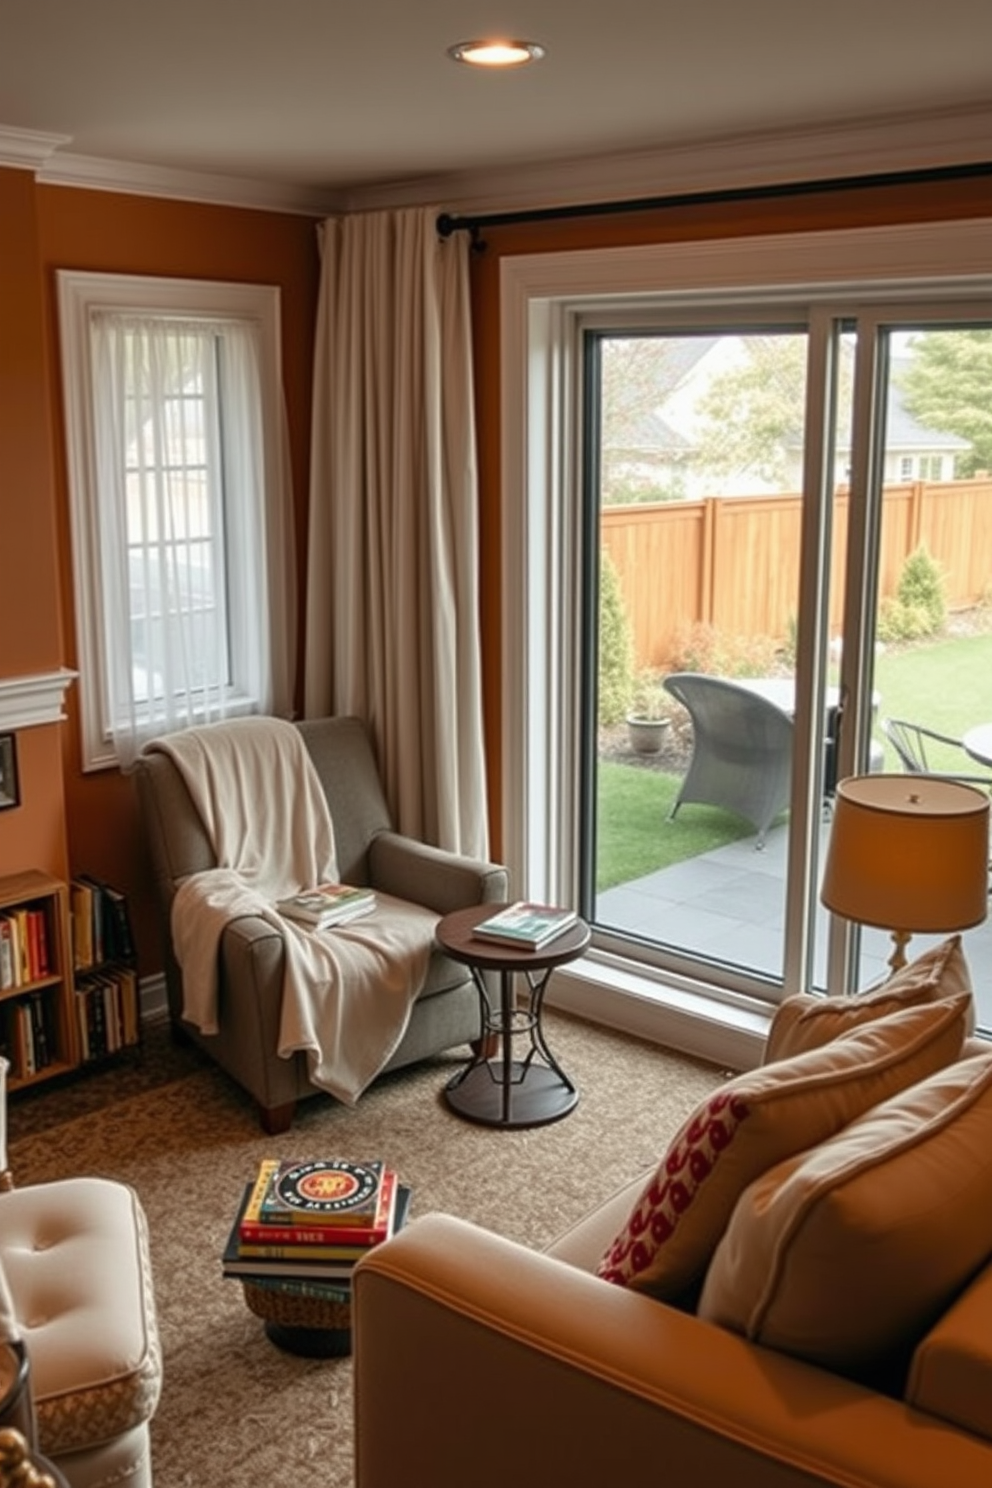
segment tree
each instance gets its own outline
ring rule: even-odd
[[[787,452],[801,442],[804,427],[807,347],[805,335],[748,335],[740,339],[741,363],[715,375],[697,404],[702,420],[697,431],[696,465],[721,480],[743,471],[751,471],[773,486],[784,480]]]
[[[685,493],[684,476],[679,467],[687,452],[684,440],[666,425],[663,415],[665,401],[675,392],[715,338],[694,336],[640,336],[606,336],[601,345],[601,490],[604,505],[681,499]]]
[[[632,631],[622,592],[618,571],[609,552],[604,548],[601,559],[599,636],[598,711],[600,725],[609,726],[622,720],[629,708],[634,685],[635,651]]]
[[[896,377],[907,410],[922,424],[957,435],[970,441],[973,449],[955,457],[955,473],[960,479],[992,468],[992,329],[963,329],[948,331],[926,332],[911,337],[912,361]]]

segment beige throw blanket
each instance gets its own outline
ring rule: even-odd
[[[274,718],[246,718],[185,731],[151,742],[145,749],[166,752],[180,770],[213,844],[218,867],[189,877],[180,884],[172,908],[172,937],[184,984],[184,1014],[204,1035],[218,1032],[217,992],[219,943],[226,924],[243,916],[261,917],[281,933],[286,946],[278,1052],[283,1058],[305,1051],[311,1083],[352,1104],[387,1062],[406,1030],[413,1001],[423,984],[438,915],[378,892],[374,913],[352,923],[315,933],[280,916],[274,902],[321,882],[338,880],[333,830],[324,792],[298,729]]]

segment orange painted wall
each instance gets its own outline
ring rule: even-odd
[[[472,256],[472,303],[480,482],[481,600],[490,814],[493,852],[499,854],[502,717],[500,701],[501,637],[500,493],[501,489],[500,430],[499,280],[501,259],[517,255],[575,251],[658,243],[730,238],[769,233],[823,231],[911,222],[930,222],[990,216],[992,212],[992,185],[987,178],[915,185],[901,184],[738,203],[686,205],[653,211],[484,227],[480,235],[486,246]]]
[[[77,665],[55,277],[59,268],[276,284],[281,290],[283,367],[295,501],[301,627],[309,456],[311,366],[319,271],[315,220],[300,216],[35,184],[29,172],[0,172],[2,362],[0,391],[0,534],[23,532],[16,555],[0,535],[0,637],[16,637],[16,647],[0,643],[0,677]],[[19,731],[23,806],[0,814],[0,872],[38,865],[62,876],[85,870],[118,885],[130,895],[143,974],[161,966],[158,932],[132,783],[115,770],[84,774],[80,767],[78,704],[74,686],[66,697],[67,722]],[[41,493],[25,519],[21,504],[24,490]],[[9,365],[10,322],[16,332],[17,364]],[[53,824],[62,834],[62,853],[52,850]]]
[[[50,409],[45,376],[46,353],[34,181],[28,172],[0,168],[0,677],[29,676],[56,671],[62,661],[62,635]],[[67,847],[58,724],[45,724],[15,731],[21,805],[0,811],[0,875],[35,866],[61,877],[66,871]]]

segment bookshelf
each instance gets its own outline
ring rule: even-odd
[[[111,886],[87,875],[78,875],[69,884],[69,903],[73,965],[73,996],[77,1053],[80,1065],[91,1065],[140,1043],[140,1027],[136,959],[129,913],[125,896]]]
[[[12,1091],[93,1065],[140,1043],[139,1005],[135,953],[126,899],[110,886],[81,875],[68,884],[36,869],[0,878],[0,1050],[10,1062],[9,1087]]]
[[[67,885],[36,869],[0,878],[0,1047],[10,1062],[9,1086],[12,1090],[68,1072],[79,1064],[72,1011],[74,997]]]

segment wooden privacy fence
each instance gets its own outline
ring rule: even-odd
[[[605,507],[602,512],[601,541],[615,564],[632,628],[638,666],[668,667],[676,653],[680,637],[693,625],[705,624],[730,637],[786,639],[797,615],[800,555],[801,495],[789,494],[754,497],[709,497],[701,500]],[[958,610],[988,599],[992,583],[992,479],[985,476],[973,480],[895,485],[884,489],[880,552],[879,596],[895,595],[905,559],[922,544],[943,570],[947,607]],[[842,490],[834,500],[829,617],[831,635],[841,631],[849,497]]]

